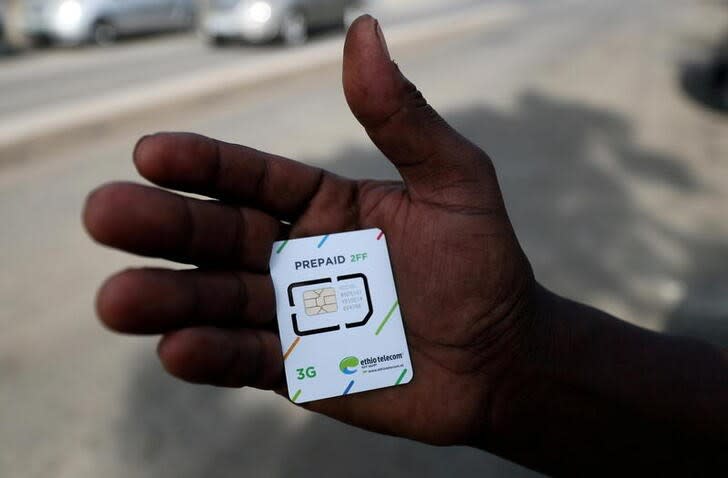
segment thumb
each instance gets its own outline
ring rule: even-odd
[[[414,85],[404,77],[390,57],[387,45],[378,21],[366,14],[356,20],[349,29],[344,49],[343,76],[344,92],[351,111],[366,130],[371,139],[399,170],[413,199],[421,199],[449,205],[484,205],[491,207],[501,203],[492,164],[486,154],[450,127],[427,102]],[[496,194],[491,198],[487,198],[487,190]]]

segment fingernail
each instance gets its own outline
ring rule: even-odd
[[[152,136],[151,134],[147,134],[138,139],[133,149],[132,156],[133,163],[137,163],[138,161],[138,153],[143,142]]]
[[[386,40],[378,20],[375,20],[375,28],[377,36],[379,40],[380,46],[387,59],[391,61],[391,58]]]

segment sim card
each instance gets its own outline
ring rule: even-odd
[[[270,264],[270,271],[275,290],[277,317],[289,397],[295,404],[410,383],[414,377],[385,236],[379,228],[357,231],[274,242]]]

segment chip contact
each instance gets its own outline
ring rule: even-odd
[[[304,292],[303,297],[305,311],[308,316],[313,316],[336,312],[338,308],[337,306],[336,293],[335,288],[324,288],[320,289],[310,290]]]

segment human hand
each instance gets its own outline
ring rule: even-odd
[[[101,243],[138,254],[169,259],[200,267],[193,270],[135,269],[112,276],[99,291],[97,305],[100,318],[109,328],[126,333],[163,335],[157,353],[168,372],[190,382],[230,386],[250,386],[282,392],[284,385],[282,353],[275,327],[274,291],[267,269],[273,240],[377,227],[386,233],[416,377],[408,385],[310,403],[303,406],[364,428],[438,444],[474,443],[491,418],[499,383],[522,341],[528,322],[527,310],[535,284],[529,263],[520,248],[508,218],[491,161],[486,154],[448,126],[392,63],[376,20],[363,16],[349,30],[344,53],[344,90],[352,111],[373,141],[396,166],[405,181],[355,181],[267,153],[190,134],[159,134],[140,139],[133,156],[140,175],[163,187],[205,195],[221,202],[204,201],[141,185],[116,183],[103,186],[89,196],[83,219],[90,234]]]

